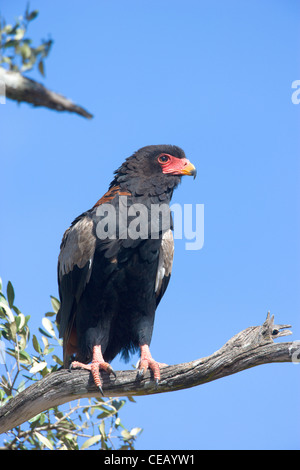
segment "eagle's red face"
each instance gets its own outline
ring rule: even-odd
[[[178,158],[169,154],[163,153],[158,156],[157,161],[161,166],[163,174],[182,175],[188,175],[196,177],[196,169],[194,165],[186,158]]]
[[[183,175],[196,176],[196,168],[186,157],[184,152],[180,147],[169,145],[153,145],[141,148],[131,156],[127,158],[121,166],[115,173],[115,177],[110,186],[110,189],[119,185],[122,191],[129,191],[133,197],[143,198],[146,204],[150,196],[151,198],[151,203],[159,202],[163,201],[170,202],[173,191],[180,182]]]

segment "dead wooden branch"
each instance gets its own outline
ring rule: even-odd
[[[82,107],[75,104],[64,96],[49,90],[40,83],[26,77],[16,71],[9,71],[0,66],[0,84],[5,84],[0,89],[4,89],[6,97],[19,102],[26,102],[31,104],[34,106],[43,106],[58,111],[66,111],[76,113],[86,118],[92,118],[93,116]]]
[[[149,371],[142,380],[136,381],[136,371],[118,371],[116,379],[102,372],[104,394],[109,397],[134,396],[168,392],[197,386],[262,364],[284,362],[291,362],[300,358],[300,346],[299,341],[274,344],[274,339],[292,334],[290,330],[285,330],[291,325],[274,325],[274,317],[269,315],[262,326],[250,327],[237,334],[232,338],[220,349],[211,355],[191,362],[166,367],[161,370],[161,380],[157,388]],[[99,390],[94,384],[87,370],[74,370],[70,371],[62,369],[49,375],[32,385],[12,399],[0,409],[0,433],[5,432],[21,424],[43,411],[70,401],[81,398],[98,396]]]

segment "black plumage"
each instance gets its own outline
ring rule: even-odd
[[[93,207],[76,218],[64,235],[58,261],[58,278],[61,306],[57,316],[60,335],[63,339],[64,355],[64,364],[67,368],[73,358],[72,367],[85,367],[92,370],[95,382],[101,388],[99,368],[112,373],[112,368],[108,365],[119,352],[126,360],[133,351],[141,348],[140,376],[148,366],[153,370],[155,380],[159,380],[159,365],[152,359],[149,348],[156,309],[167,287],[171,275],[173,255],[172,217],[169,208],[165,220],[157,216],[153,221],[153,205],[164,204],[164,209],[169,205],[174,190],[184,174],[195,175],[195,168],[186,158],[184,153],[179,147],[166,145],[155,145],[142,148],[127,159],[116,172],[107,192]]]

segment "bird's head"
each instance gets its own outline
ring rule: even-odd
[[[173,191],[180,182],[182,175],[188,175],[196,177],[196,168],[186,157],[184,152],[180,147],[169,145],[151,145],[140,149],[127,159],[115,173],[115,177],[111,185],[118,184],[130,191],[134,195],[156,196],[168,192],[172,195]]]

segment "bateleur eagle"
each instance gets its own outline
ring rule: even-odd
[[[149,347],[151,339],[156,308],[163,296],[169,282],[172,268],[174,245],[172,231],[172,219],[169,206],[174,190],[180,182],[182,175],[196,175],[196,170],[179,147],[168,145],[152,145],[140,149],[127,159],[114,174],[114,178],[105,194],[93,207],[76,218],[63,235],[58,262],[58,280],[61,305],[57,317],[60,335],[63,339],[64,366],[73,368],[82,367],[91,371],[95,383],[103,394],[99,369],[115,375],[110,363],[119,352],[127,360],[130,354],[140,348],[141,357],[139,362],[138,377],[142,377],[147,367],[152,370],[156,384],[160,377],[160,365],[151,356]],[[167,224],[162,221],[162,211],[152,211],[155,204],[157,208],[167,207]]]

